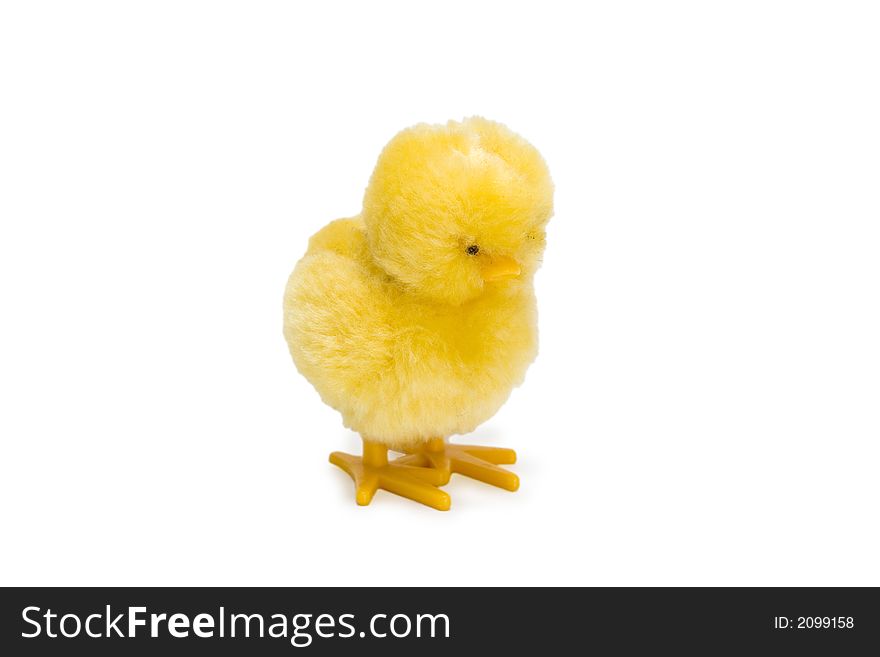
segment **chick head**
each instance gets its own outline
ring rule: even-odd
[[[530,279],[539,265],[545,242],[545,227],[552,214],[553,186],[545,162],[533,146],[501,124],[477,117],[441,125],[418,124],[397,134],[381,153],[364,196],[363,215],[369,245],[375,262],[410,291],[442,303],[460,304],[475,298],[490,286],[505,285]]]

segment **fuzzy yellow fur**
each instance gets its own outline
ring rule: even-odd
[[[311,238],[308,250],[289,277],[284,300],[284,332],[296,367],[313,384],[325,402],[341,412],[345,425],[368,438],[398,448],[434,438],[470,432],[497,411],[524,376],[537,351],[536,303],[531,282],[544,248],[544,228],[552,213],[552,184],[542,158],[530,144],[501,125],[478,117],[438,126],[419,125],[399,133],[383,150],[365,194],[361,215],[332,222]],[[483,272],[497,258],[515,259],[523,271],[511,281],[485,282]],[[480,248],[475,256],[466,250],[474,244]]]

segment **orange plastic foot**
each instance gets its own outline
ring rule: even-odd
[[[442,474],[441,485],[447,483],[452,473],[457,473],[511,491],[516,491],[519,487],[518,475],[498,466],[504,464],[512,464],[516,462],[516,453],[513,449],[452,444],[441,438],[436,438],[410,452],[405,456],[396,459],[393,463],[418,467],[430,467]]]
[[[396,462],[388,463],[387,449],[383,444],[363,439],[363,456],[360,457],[340,452],[332,452],[329,459],[332,464],[341,468],[351,476],[355,484],[357,504],[364,506],[370,503],[377,490],[382,489],[413,500],[442,511],[450,510],[451,502],[450,495],[436,487],[444,483],[442,473],[429,468],[423,468]]]

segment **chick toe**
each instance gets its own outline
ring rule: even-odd
[[[447,482],[453,472],[511,491],[516,491],[519,487],[519,478],[516,474],[498,466],[502,464],[512,464],[516,462],[516,453],[513,449],[488,447],[472,445],[456,445],[441,439],[433,439],[424,445],[413,449],[406,455],[395,460],[396,464],[427,467],[442,473],[441,481]]]
[[[340,452],[331,453],[329,461],[350,475],[355,483],[355,495],[357,504],[363,506],[369,505],[378,489],[384,490],[421,503],[438,510],[447,511],[451,506],[451,498],[447,493],[437,488],[443,478],[443,473],[429,468],[422,468],[407,464],[389,463],[387,459],[387,447],[364,440],[364,455],[361,457]]]

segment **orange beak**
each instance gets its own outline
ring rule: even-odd
[[[521,266],[515,259],[505,256],[498,256],[493,258],[486,264],[482,268],[482,276],[485,282],[493,282],[507,280],[517,277],[521,272]]]

